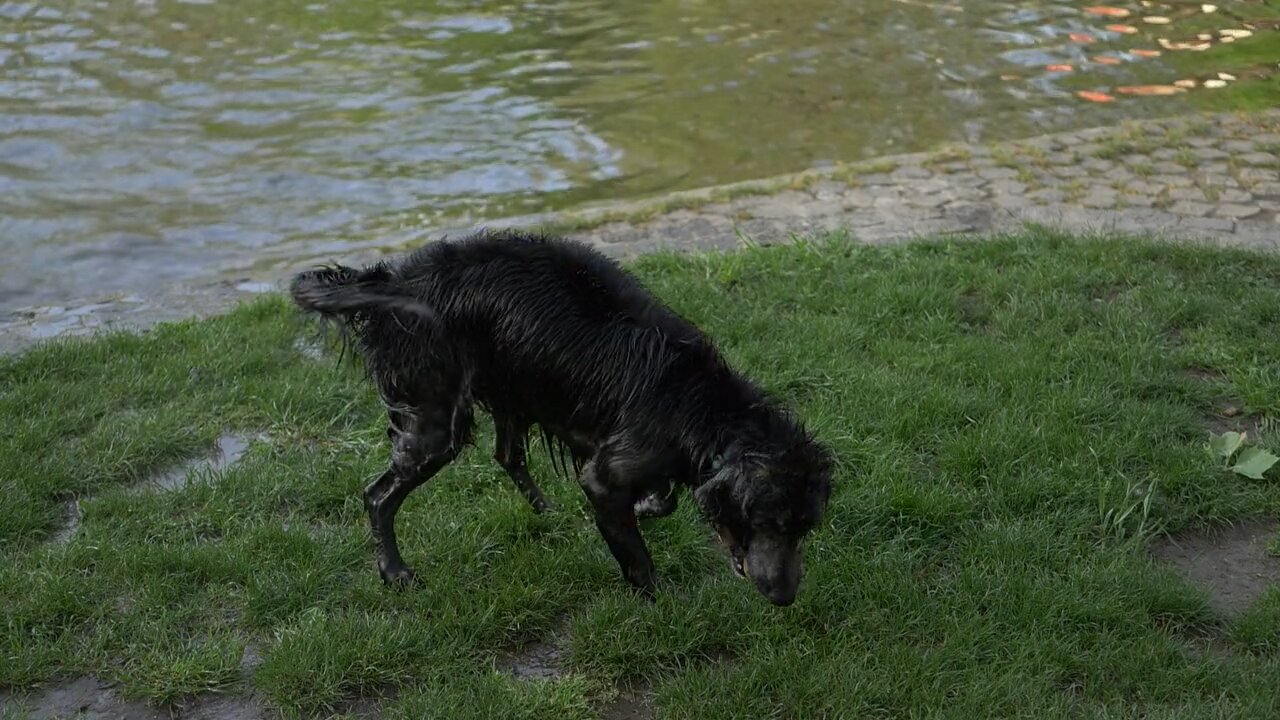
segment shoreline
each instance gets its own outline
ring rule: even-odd
[[[802,234],[847,228],[858,242],[887,243],[944,235],[982,235],[1013,231],[1031,222],[1079,233],[1119,232],[1266,250],[1280,249],[1280,109],[1259,112],[1185,116],[1040,136],[992,145],[949,145],[929,152],[895,155],[764,179],[671,194],[645,200],[611,202],[563,212],[500,219],[478,226],[442,229],[435,236],[464,234],[481,226],[540,228],[592,244],[612,257],[625,258],[660,249],[699,250],[729,249],[747,242],[776,244]],[[217,314],[258,293],[283,289],[286,275],[275,280],[247,277],[168,287],[153,295],[89,296],[69,306],[30,306],[0,315],[0,353],[17,353],[49,338],[116,330],[142,331],[158,323]],[[360,252],[346,259],[360,263],[404,248],[388,248],[385,253]]]

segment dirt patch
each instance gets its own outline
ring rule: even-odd
[[[1222,372],[1215,369],[1204,367],[1193,367],[1185,369],[1185,374],[1191,379],[1200,382],[1211,382],[1223,379],[1225,377]]]
[[[495,661],[498,670],[521,680],[531,680],[554,679],[564,674],[563,662],[565,650],[558,645],[550,642],[536,641],[522,645],[518,648],[501,652]]]
[[[277,716],[258,697],[212,694],[197,696],[169,706],[155,706],[142,701],[123,699],[108,685],[92,677],[82,677],[52,684],[25,696],[0,695],[0,714],[14,713],[19,717],[27,716],[31,720],[50,720],[75,717],[79,720],[170,720],[177,717],[186,720],[264,720]]]
[[[251,677],[258,667],[262,664],[263,660],[259,646],[251,642],[245,645],[239,665],[241,673],[247,678]]]
[[[1219,434],[1229,431],[1246,433],[1251,440],[1255,441],[1261,436],[1263,420],[1261,416],[1245,415],[1238,404],[1224,403],[1212,413],[1204,416],[1205,425],[1212,433]]]
[[[1269,555],[1268,547],[1274,538],[1280,523],[1268,520],[1249,522],[1205,533],[1188,532],[1157,540],[1150,549],[1153,556],[1176,567],[1186,577],[1210,591],[1210,604],[1218,610],[1227,613],[1235,613],[1245,609],[1272,585],[1280,585],[1280,558]]]
[[[981,330],[989,327],[991,315],[987,302],[977,290],[969,289],[957,299],[956,308],[961,324],[968,329],[975,330]]]
[[[69,498],[64,503],[64,524],[50,536],[50,542],[59,545],[64,545],[70,542],[80,525],[81,515],[80,503],[78,498]]]

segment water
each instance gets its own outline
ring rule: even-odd
[[[1056,77],[1038,72],[1046,62],[1081,62],[1087,50],[1066,40],[1069,32],[1098,32],[1101,23],[1067,4],[912,0],[789,3],[673,1],[642,3],[566,0],[527,3],[339,0],[68,0],[41,3],[0,1],[0,301],[0,311],[233,275],[269,278],[288,260],[332,258],[360,248],[403,246],[439,228],[490,218],[773,175],[836,161],[923,149],[945,141],[984,141],[1113,122],[1116,118],[1177,112],[1178,98],[1104,106],[1077,102]]]

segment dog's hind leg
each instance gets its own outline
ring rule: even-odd
[[[495,459],[505,470],[517,488],[528,501],[535,513],[541,513],[547,509],[547,501],[529,474],[526,461],[526,441],[530,424],[507,415],[495,413],[494,417],[496,440]]]
[[[597,455],[586,464],[579,479],[581,485],[592,507],[596,524],[628,582],[649,598],[653,597],[655,589],[655,567],[640,532],[634,508],[634,497],[629,487],[621,486],[606,463]]]
[[[470,427],[470,406],[459,399],[449,404],[389,409],[390,423],[388,434],[393,444],[391,466],[364,490],[365,505],[369,515],[380,575],[389,584],[400,587],[409,586],[414,580],[414,573],[403,561],[398,547],[394,525],[397,512],[409,494],[436,474],[456,457],[467,438]]]

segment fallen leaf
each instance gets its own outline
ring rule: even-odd
[[[1218,78],[1225,81],[1233,81],[1237,80],[1237,77],[1231,74],[1223,72],[1218,72],[1217,75]]]
[[[1094,42],[1095,40],[1091,35],[1080,33],[1070,33],[1068,36],[1071,41],[1085,44]]]
[[[1176,41],[1171,41],[1166,38],[1158,38],[1157,41],[1160,46],[1168,50],[1182,50],[1203,51],[1208,49],[1212,44],[1207,42],[1200,43],[1196,43]]]
[[[1120,18],[1128,17],[1131,13],[1129,10],[1121,8],[1108,6],[1090,6],[1083,9],[1085,13],[1101,16]]]
[[[1225,43],[1223,44],[1235,42],[1235,38],[1230,36],[1225,36],[1220,39],[1220,42]]]
[[[1140,86],[1123,86],[1116,88],[1116,91],[1121,94],[1147,96],[1161,96],[1177,94],[1185,91],[1181,88],[1173,85],[1142,85]]]
[[[1122,34],[1134,34],[1138,32],[1138,28],[1130,25],[1118,24],[1112,24],[1105,27],[1106,30]]]
[[[1199,41],[1208,41],[1213,39],[1212,35],[1208,33],[1200,33],[1196,36]]]
[[[1010,81],[1020,79],[1020,75],[1008,74],[1004,74],[1000,76],[1000,80],[1006,81]]]
[[[1277,456],[1265,450],[1255,447],[1250,447],[1241,451],[1235,464],[1230,468],[1233,472],[1252,479],[1259,480],[1263,479],[1263,475],[1280,460]]]
[[[1148,16],[1143,18],[1143,22],[1150,24],[1154,24],[1163,25],[1168,24],[1171,22],[1170,18],[1163,16]]]
[[[1218,435],[1210,434],[1209,449],[1215,456],[1226,460],[1236,453],[1243,444],[1247,436],[1241,433],[1229,431]]]
[[[1099,55],[1092,58],[1093,61],[1105,65],[1116,65],[1121,63],[1120,59],[1111,56]]]
[[[1245,29],[1223,29],[1219,31],[1220,35],[1237,39],[1243,39],[1252,36],[1252,31]]]
[[[1222,410],[1220,414],[1224,417],[1230,418],[1235,417],[1240,414],[1240,408],[1233,405],[1229,405]]]
[[[1197,81],[1190,79],[1181,79],[1174,82],[1173,85],[1180,88],[1189,89],[1197,87],[1198,85]]]
[[[1202,12],[1206,14],[1210,14],[1215,12],[1219,9],[1216,5],[1208,4],[1202,4],[1201,7]]]
[[[1113,102],[1116,98],[1106,93],[1094,91],[1077,91],[1077,96],[1087,101],[1099,103],[1106,103]]]
[[[1151,49],[1134,49],[1129,52],[1136,56],[1146,58],[1158,57],[1162,54],[1160,51]]]
[[[1204,80],[1203,85],[1205,88],[1216,89],[1224,87],[1228,84],[1225,80],[1217,79]]]
[[[1072,72],[1074,68],[1069,64],[1052,64],[1046,66],[1046,70],[1050,72]]]

